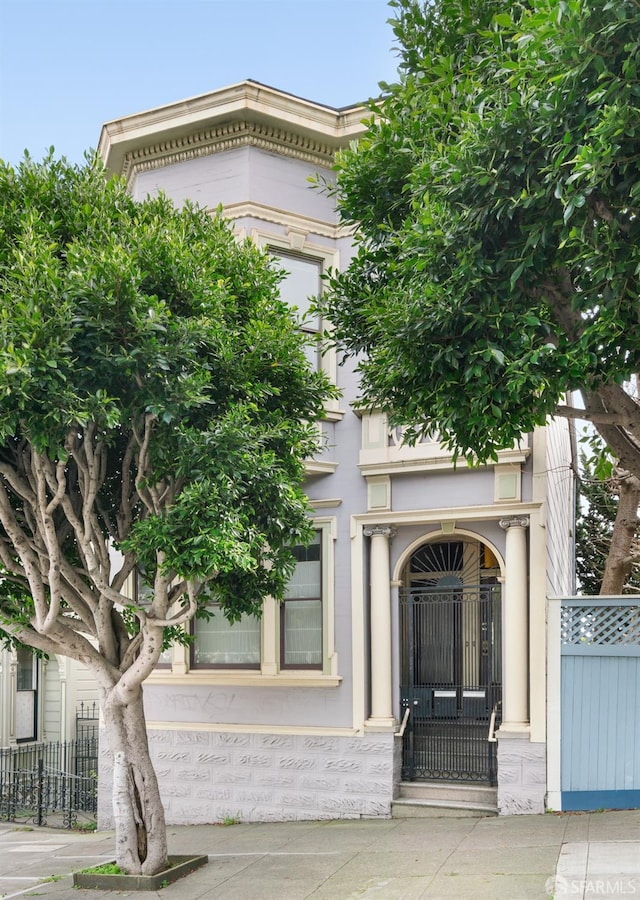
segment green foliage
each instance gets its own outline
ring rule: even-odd
[[[580,453],[580,471],[577,514],[576,519],[576,571],[581,591],[587,595],[599,595],[608,558],[612,535],[618,507],[617,487],[610,458],[601,442],[591,434],[581,439],[584,448]],[[640,567],[636,562],[622,587],[622,593],[640,593]]]
[[[223,826],[227,827],[239,824],[240,820],[239,816],[226,815],[223,819],[221,823]]]
[[[547,418],[568,389],[582,390],[588,405],[611,416],[616,410],[602,392],[617,390],[639,365],[640,181],[640,7],[632,0],[535,0],[505,6],[495,0],[428,2],[394,0],[394,30],[399,44],[400,81],[386,86],[362,140],[339,156],[335,191],[342,219],[359,227],[359,250],[347,272],[334,276],[327,308],[338,341],[351,353],[360,354],[365,398],[388,411],[395,422],[419,422],[427,430],[436,427],[455,452],[489,459]],[[638,419],[631,414],[624,422],[625,435],[607,433],[606,439],[628,470],[639,471]]]
[[[140,639],[145,623],[163,622],[171,638],[182,630],[166,623],[186,610],[189,584],[203,606],[215,599],[231,619],[258,609],[263,596],[281,596],[294,563],[287,548],[311,535],[303,490],[304,460],[317,450],[314,424],[333,389],[306,364],[303,339],[287,306],[278,297],[278,276],[265,253],[249,242],[238,243],[221,213],[212,214],[188,204],[178,211],[164,195],[135,203],[120,180],[108,178],[96,158],[77,168],[50,156],[40,164],[27,157],[17,169],[0,164],[0,628],[34,646],[88,658],[93,650],[76,636],[78,631],[97,639],[99,649],[117,666],[136,658],[128,639]],[[130,601],[125,590],[125,575],[140,568],[152,599]],[[110,570],[109,547],[118,548],[124,561],[120,576]],[[58,602],[60,630],[46,615]]]
[[[76,870],[80,873],[86,873],[106,875],[122,875],[127,874],[122,871],[119,865],[114,862],[110,862],[79,870]]]

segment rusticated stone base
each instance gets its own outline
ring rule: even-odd
[[[310,820],[373,817],[390,817],[399,758],[396,738],[390,733],[347,736],[328,736],[199,731],[161,731],[149,730],[149,743],[159,782],[168,824],[205,824],[233,819],[244,822]],[[99,828],[111,828],[110,759],[106,754],[100,761]]]
[[[531,742],[526,734],[498,735],[498,787],[497,802],[499,815],[514,815],[543,813],[545,809],[546,781],[546,749],[544,744]]]

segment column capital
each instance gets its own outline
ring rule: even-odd
[[[512,527],[528,528],[529,524],[529,517],[525,515],[520,516],[506,517],[499,520],[499,526],[505,531]]]
[[[397,531],[390,525],[368,525],[364,527],[364,537],[371,537],[376,535],[380,535],[392,540]]]

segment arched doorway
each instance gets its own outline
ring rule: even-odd
[[[495,743],[488,740],[490,727],[498,719],[501,695],[501,596],[498,561],[490,548],[479,540],[461,535],[424,543],[413,551],[403,570],[400,598],[401,676],[401,705],[411,711],[405,733],[403,760],[403,778],[411,780],[447,780],[496,782]]]

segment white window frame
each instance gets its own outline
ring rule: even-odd
[[[267,250],[272,249],[277,260],[279,250],[285,256],[292,256],[319,264],[321,276],[331,269],[337,269],[339,265],[339,251],[325,246],[318,245],[308,240],[305,233],[289,228],[286,234],[276,234],[254,228],[251,232],[251,238],[259,246]],[[337,384],[337,355],[334,347],[321,345],[319,352],[319,369],[324,372],[333,384]],[[343,419],[344,411],[340,409],[338,398],[331,398],[325,402],[325,420],[336,421]],[[321,316],[319,325],[321,332],[328,334],[331,330],[331,323]]]
[[[281,668],[280,659],[280,640],[281,614],[280,603],[272,598],[265,599],[261,621],[261,661],[259,670],[254,668],[190,667],[190,649],[174,643],[172,651],[172,665],[170,669],[157,668],[147,679],[152,683],[270,686],[275,685],[333,687],[338,685],[342,679],[338,672],[338,660],[335,644],[335,591],[334,582],[335,560],[335,543],[337,535],[337,519],[333,515],[312,518],[313,527],[320,532],[322,569],[321,573],[322,595],[322,668],[309,669]]]

